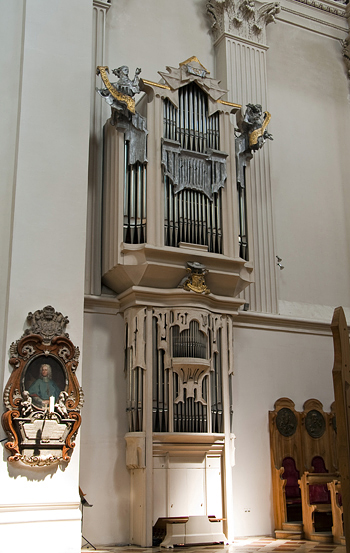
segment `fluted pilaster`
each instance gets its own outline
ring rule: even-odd
[[[212,0],[207,4],[214,21],[213,30],[216,37],[215,46],[217,78],[221,79],[221,85],[229,90],[227,99],[231,102],[240,103],[245,110],[246,103],[261,104],[264,109],[268,109],[266,60],[267,49],[265,28],[267,24],[274,20],[274,16],[279,10],[278,4],[254,4],[250,2],[238,2],[234,0],[227,0],[223,3],[218,3]],[[272,206],[269,144],[265,144],[262,150],[255,153],[247,177],[247,200],[249,217],[248,232],[249,247],[254,265],[254,283],[242,293],[252,311],[277,313],[277,297]],[[216,16],[211,12],[214,7]]]
[[[92,69],[91,92],[90,131],[89,163],[87,219],[86,265],[85,272],[85,294],[101,295],[101,219],[102,185],[103,139],[103,125],[109,115],[108,109],[100,96],[96,94],[95,87],[100,85],[99,80],[96,75],[96,67],[105,65],[105,37],[106,17],[110,4],[101,0],[93,0],[93,22],[92,31],[93,35],[92,48]]]

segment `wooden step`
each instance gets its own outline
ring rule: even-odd
[[[315,541],[323,543],[332,543],[333,541],[333,537],[331,532],[315,532],[311,534],[310,535],[310,539],[311,541]]]
[[[282,529],[285,530],[289,530],[303,532],[303,525],[302,521],[296,521],[294,522],[288,522],[282,523]]]
[[[275,538],[278,539],[299,540],[303,540],[304,538],[304,533],[302,532],[293,531],[281,530],[275,530]]]

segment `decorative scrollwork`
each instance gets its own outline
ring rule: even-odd
[[[12,357],[16,358],[18,355],[17,342],[12,342],[9,349],[10,357]]]
[[[58,351],[58,355],[65,361],[67,361],[69,358],[71,353],[69,348],[65,347],[63,347]]]
[[[26,465],[33,467],[43,467],[52,465],[64,461],[62,456],[59,457],[49,454],[45,455],[33,456],[29,457],[22,455],[17,456],[16,461],[20,461]]]
[[[31,345],[29,344],[22,348],[24,349],[22,350],[25,355],[26,360],[27,359],[32,356],[35,352],[35,348]]]

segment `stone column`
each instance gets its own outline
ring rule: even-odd
[[[244,111],[247,103],[261,104],[264,111],[268,109],[266,55],[268,47],[266,43],[266,25],[273,21],[279,10],[278,3],[264,4],[256,2],[233,0],[222,2],[215,0],[209,0],[207,7],[213,21],[212,29],[215,40],[216,78],[221,79],[222,87],[228,89],[228,101],[241,104]],[[277,313],[277,297],[271,187],[269,145],[265,144],[262,150],[256,153],[250,164],[249,186],[247,192],[247,203],[251,208],[248,214],[250,234],[248,236],[250,252],[250,261],[253,261],[255,283],[246,289],[243,296],[250,305],[250,310],[260,312]]]

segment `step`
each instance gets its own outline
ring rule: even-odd
[[[291,531],[289,530],[302,532],[303,530],[303,525],[302,521],[296,521],[292,522],[288,522],[282,523],[282,528],[281,529]]]
[[[296,530],[278,529],[280,530],[275,530],[275,538],[278,539],[299,540],[303,540],[304,538],[304,534],[302,530]]]
[[[323,543],[332,543],[333,541],[333,537],[331,532],[315,532],[311,534],[310,535],[310,541],[315,541]]]

